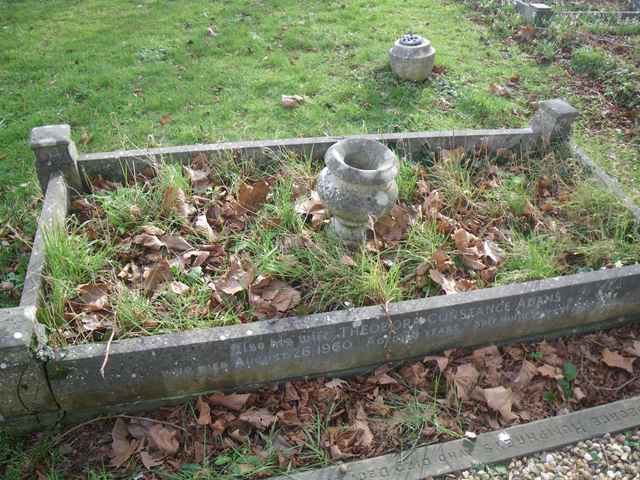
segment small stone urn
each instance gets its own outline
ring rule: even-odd
[[[319,196],[333,216],[331,225],[336,235],[346,243],[352,245],[365,241],[370,217],[377,218],[388,212],[398,198],[398,189],[395,180],[399,170],[399,164],[396,155],[384,145],[376,141],[362,138],[348,138],[331,146],[325,154],[325,167],[318,178],[317,189]]]
[[[418,35],[409,33],[404,35],[396,41],[393,47],[389,51],[391,67],[395,75],[402,79],[418,82],[425,80],[431,73],[434,65],[435,57],[435,50],[432,46],[430,41]]]

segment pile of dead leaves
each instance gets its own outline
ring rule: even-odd
[[[215,394],[200,397],[195,403],[151,412],[144,417],[118,417],[114,423],[103,421],[74,430],[62,446],[69,457],[58,463],[83,472],[87,467],[87,451],[95,464],[109,464],[112,469],[132,471],[143,469],[179,472],[183,465],[204,464],[217,457],[233,458],[237,452],[244,452],[236,468],[247,476],[261,478],[308,465],[319,448],[334,462],[374,456],[403,449],[410,445],[438,442],[460,437],[475,438],[475,434],[606,403],[639,394],[640,382],[636,364],[640,355],[640,327],[634,325],[609,331],[536,343],[500,347],[490,346],[470,351],[452,350],[399,366],[381,366],[367,375],[344,379],[299,380],[265,387],[251,393]],[[259,474],[250,474],[257,465],[245,461],[248,456],[260,463]],[[417,437],[407,437],[416,431],[416,411],[420,412]]]

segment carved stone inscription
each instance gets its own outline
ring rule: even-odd
[[[404,314],[388,315],[380,308],[380,316],[363,321],[343,322],[336,324],[323,324],[290,333],[250,336],[231,343],[229,354],[229,369],[249,369],[268,366],[283,362],[305,362],[339,357],[346,354],[353,355],[362,352],[369,355],[378,351],[378,362],[399,357],[393,353],[412,352],[412,347],[419,348],[429,345],[436,346],[448,340],[455,340],[460,344],[464,337],[477,338],[488,331],[505,330],[505,337],[515,330],[524,330],[524,335],[539,333],[543,325],[546,332],[557,328],[558,319],[570,314],[589,312],[599,305],[612,300],[614,288],[605,288],[601,284],[582,287],[571,286],[565,290],[539,292],[502,299],[488,300],[471,305],[455,305],[431,311]]]
[[[344,465],[341,470],[335,467],[291,475],[286,478],[297,480],[325,480],[338,478],[348,480],[404,479],[411,480],[440,475],[472,467],[476,465],[488,464],[557,447],[604,434],[635,427],[640,424],[640,398],[636,398],[540,421],[510,428],[506,430],[479,435],[476,440],[459,440],[437,445],[418,448],[408,455],[394,454],[356,462]]]

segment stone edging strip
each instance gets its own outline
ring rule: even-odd
[[[463,439],[417,448],[409,453],[397,453],[333,466],[317,470],[291,474],[278,477],[273,480],[374,480],[378,479],[415,480],[442,475],[472,468],[476,466],[498,463],[514,458],[561,447],[594,437],[637,427],[640,423],[640,396],[563,415],[478,435],[476,439]]]

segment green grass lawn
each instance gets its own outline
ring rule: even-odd
[[[236,1],[232,2],[95,0],[77,2],[59,1],[0,2],[0,171],[2,199],[0,207],[0,238],[6,241],[0,257],[0,281],[20,279],[29,251],[6,224],[31,239],[36,211],[30,204],[39,195],[33,172],[33,156],[26,142],[31,128],[42,124],[69,123],[81,152],[160,145],[385,131],[521,126],[530,119],[529,94],[544,98],[557,95],[547,78],[564,75],[558,67],[540,67],[518,50],[493,41],[482,27],[466,20],[463,5],[432,0],[415,4],[393,1]],[[431,39],[437,50],[436,61],[444,73],[421,85],[396,81],[388,67],[387,51],[395,38],[411,28]],[[515,74],[522,78],[513,98],[498,97],[488,89],[492,83],[503,84]],[[283,93],[308,96],[307,103],[296,109],[284,109],[279,101]],[[0,306],[16,304],[18,295],[0,294]],[[162,125],[159,119],[170,114],[170,122]],[[209,25],[218,35],[206,35]]]

